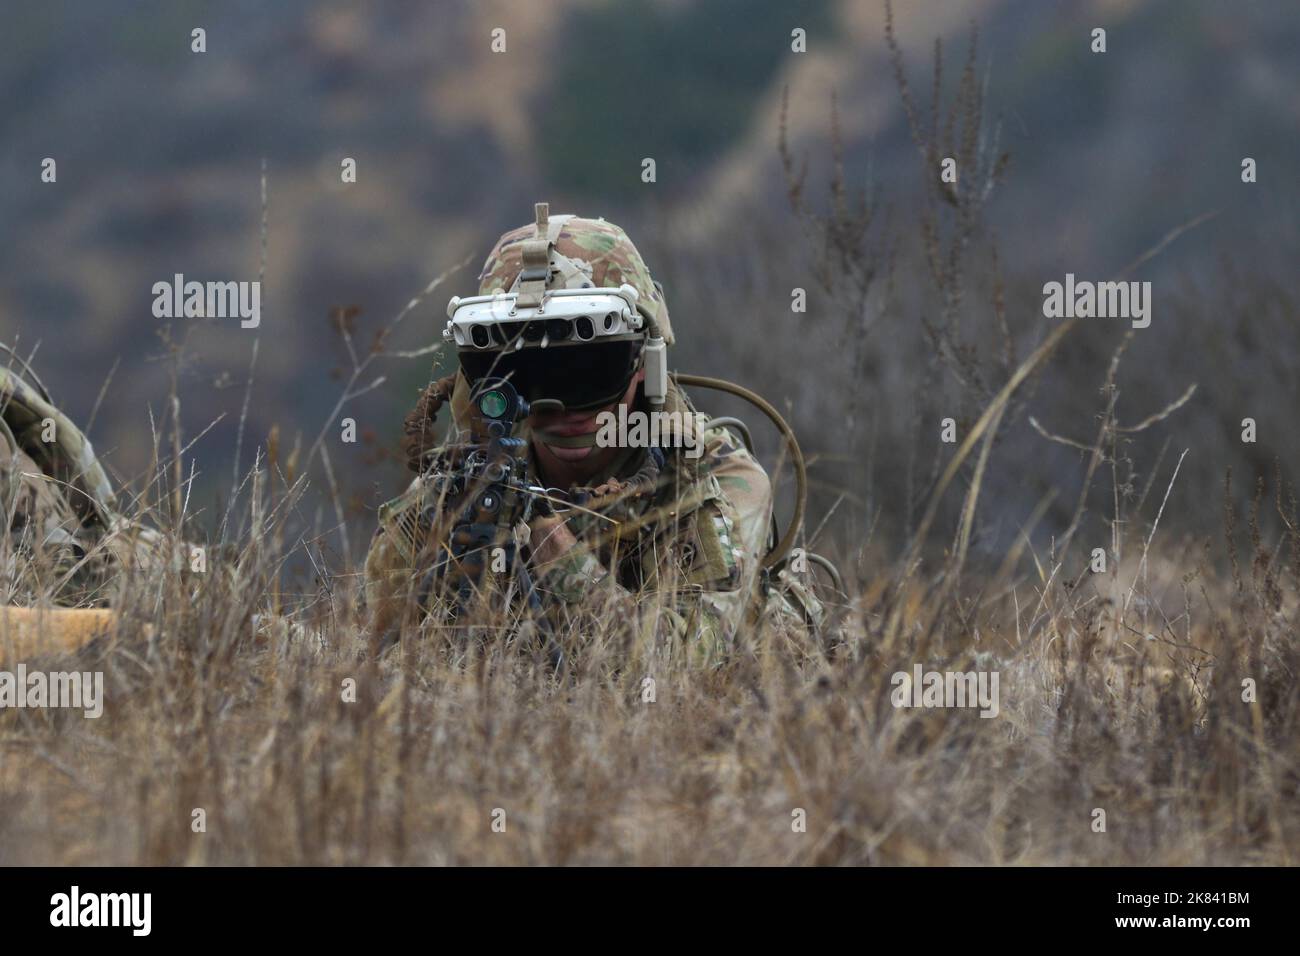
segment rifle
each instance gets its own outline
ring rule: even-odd
[[[541,486],[532,471],[526,440],[511,436],[515,426],[529,415],[529,405],[506,379],[494,378],[479,382],[472,395],[470,442],[445,448],[434,460],[426,474],[432,484],[432,503],[426,507],[421,521],[434,533],[428,539],[433,558],[419,585],[419,605],[426,610],[435,592],[448,599],[448,613],[453,620],[501,590],[485,587],[488,570],[516,581],[530,608],[540,610],[541,602],[525,561],[521,560],[513,529],[521,522],[567,509],[562,491]]]

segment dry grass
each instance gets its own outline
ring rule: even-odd
[[[1300,542],[1289,531],[1275,553],[1258,536],[1235,581],[1221,582],[1133,546],[1122,566],[1094,576],[1081,559],[1027,554],[1028,576],[1002,581],[968,571],[956,589],[909,566],[842,607],[835,637],[747,631],[726,665],[703,671],[676,648],[649,643],[628,659],[608,640],[614,621],[563,637],[573,663],[563,676],[493,633],[472,641],[412,640],[376,662],[365,653],[345,579],[329,580],[293,619],[265,618],[266,581],[283,558],[265,524],[224,572],[204,579],[168,572],[126,583],[116,631],[73,656],[28,657],[28,667],[103,669],[108,690],[104,717],[55,710],[0,712],[0,863],[136,864],[450,863],[641,864],[1285,863],[1292,861],[1298,828],[1296,591]],[[973,710],[893,708],[889,675],[919,662],[929,669],[999,671],[1000,716],[983,720]],[[1256,680],[1257,701],[1242,702],[1241,678]],[[191,832],[193,809],[206,810],[206,833]],[[1107,833],[1091,830],[1096,807],[1107,813]],[[807,813],[807,833],[791,829],[796,807]],[[347,677],[358,683],[355,703],[342,699]],[[505,810],[505,833],[491,829],[495,809]],[[642,699],[646,676],[655,680],[655,701]]]

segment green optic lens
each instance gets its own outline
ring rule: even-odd
[[[507,398],[500,390],[490,390],[479,399],[479,408],[483,415],[491,419],[497,419],[504,415],[508,406]]]

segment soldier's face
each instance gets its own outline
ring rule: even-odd
[[[549,473],[572,477],[569,484],[583,482],[589,479],[603,480],[611,476],[601,473],[602,469],[608,467],[620,451],[617,447],[601,447],[597,446],[574,448],[553,446],[535,438],[535,450],[542,468]],[[644,370],[638,370],[621,398],[603,407],[588,410],[559,412],[549,411],[534,413],[530,418],[530,424],[535,431],[543,431],[566,437],[594,434],[599,430],[598,417],[604,412],[617,412],[619,405],[631,405],[635,398],[637,388],[644,379]]]

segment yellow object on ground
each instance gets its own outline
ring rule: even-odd
[[[106,609],[34,608],[6,606],[0,608],[0,662],[25,660],[40,654],[66,653],[78,650],[96,638],[109,632],[114,626],[116,612]]]

